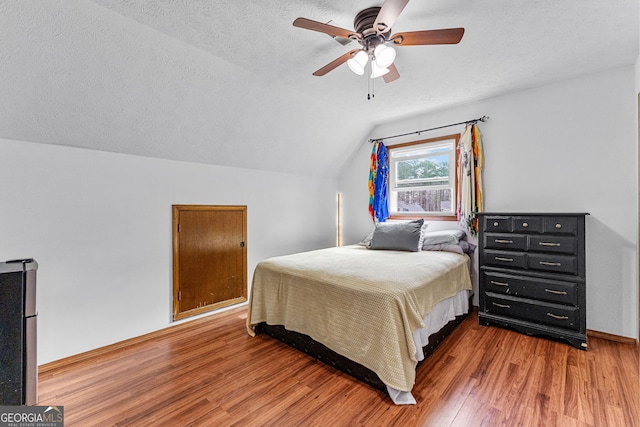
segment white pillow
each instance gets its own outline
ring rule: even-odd
[[[424,243],[424,239],[427,227],[428,227],[429,223],[425,222],[424,222],[422,226],[420,231],[419,248],[422,248]]]

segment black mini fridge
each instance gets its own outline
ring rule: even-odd
[[[4,262],[0,262],[0,405],[35,405],[37,401],[37,333],[36,291],[36,273],[38,265],[34,259],[22,259]]]

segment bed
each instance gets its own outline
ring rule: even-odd
[[[448,330],[468,312],[471,283],[469,272],[469,257],[463,254],[443,251],[372,250],[366,246],[353,245],[312,251],[271,258],[258,264],[254,273],[247,323],[248,332],[252,335],[265,331],[317,358],[331,360],[331,364],[374,386],[382,384],[396,404],[416,403],[411,393],[415,380],[416,365],[424,358],[424,347],[429,348],[428,337],[444,328]],[[326,350],[330,352],[330,356],[318,356]]]

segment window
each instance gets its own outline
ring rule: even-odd
[[[389,155],[389,205],[391,217],[401,218],[412,217],[428,217],[434,219],[455,219],[457,163],[456,148],[459,138],[459,134],[395,145],[387,147]]]

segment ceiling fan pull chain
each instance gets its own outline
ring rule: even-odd
[[[375,95],[374,78],[372,78],[370,73],[367,73],[368,77],[369,76],[367,80],[368,82],[368,92],[367,99],[370,100],[375,97]]]
[[[371,97],[374,98],[375,96],[375,79],[371,77],[370,76],[371,86]]]

